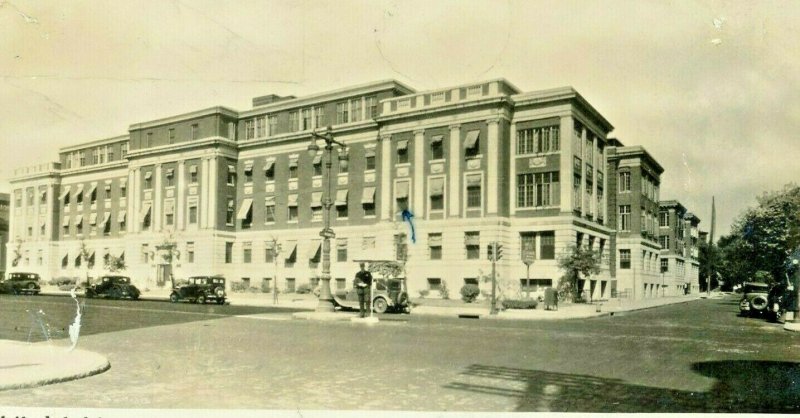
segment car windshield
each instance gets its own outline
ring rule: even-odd
[[[744,292],[747,293],[766,292],[769,290],[769,286],[765,284],[746,284],[744,288]]]

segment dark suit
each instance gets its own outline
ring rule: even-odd
[[[364,318],[367,314],[367,299],[370,292],[372,281],[372,276],[370,272],[365,270],[363,270],[356,273],[354,284],[359,301],[360,316]]]

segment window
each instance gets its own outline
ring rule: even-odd
[[[265,257],[264,259],[265,263],[271,263],[275,262],[276,257],[275,256],[275,249],[274,242],[272,241],[266,241],[265,244],[265,254],[264,252]]]
[[[143,140],[143,148],[147,148],[153,145],[152,136],[153,136],[152,132],[147,132]]]
[[[167,169],[166,174],[166,187],[172,187],[175,185],[174,182],[174,170],[172,169]]]
[[[338,160],[339,164],[338,173],[342,174],[344,173],[348,173],[349,169],[349,161],[346,154],[340,154],[340,158]]]
[[[354,99],[349,102],[351,106],[350,111],[351,122],[360,121],[362,112],[361,109],[361,99]]]
[[[366,150],[365,157],[365,169],[368,170],[375,170],[376,167],[375,152],[374,150]]]
[[[192,140],[195,140],[199,138],[199,125],[197,124],[192,124],[191,127],[191,131],[190,136]]]
[[[619,229],[617,230],[624,231],[629,231],[631,226],[631,205],[619,205]]]
[[[275,223],[275,206],[274,197],[269,197],[265,204],[265,223]]]
[[[480,259],[480,236],[478,231],[470,231],[465,233],[465,238],[466,258],[469,260]]]
[[[198,209],[197,202],[189,202],[188,211],[188,220],[189,224],[197,224],[198,213]]]
[[[318,153],[314,158],[312,162],[313,171],[313,175],[316,176],[322,176],[322,157],[323,157],[322,153]]]
[[[114,151],[113,144],[112,146],[108,146],[106,147],[107,153],[107,161],[114,161]]]
[[[255,138],[255,119],[245,120],[245,139],[247,140]]]
[[[467,201],[466,205],[468,209],[478,209],[482,207],[481,175],[468,175],[466,178],[466,193]]]
[[[546,231],[541,233],[540,232],[541,259],[551,260],[555,259],[555,231]]]
[[[429,290],[436,291],[440,291],[442,288],[442,283],[441,278],[427,278],[428,291]]]
[[[529,260],[534,260],[536,255],[535,240],[535,233],[531,232],[520,232],[520,258],[522,261]]]
[[[236,134],[237,130],[237,126],[235,122],[228,122],[228,139],[235,141],[237,136]]]
[[[252,261],[252,242],[247,241],[242,243],[243,251],[243,263],[251,263]]]
[[[290,222],[294,221],[295,223],[298,219],[298,207],[296,206],[290,206],[288,207],[287,220]]]
[[[128,143],[124,143],[122,144],[121,145],[121,158],[125,158],[127,157],[128,149]]]
[[[268,135],[271,136],[277,134],[277,128],[278,120],[277,115],[270,115],[268,118],[268,130],[269,128]]]
[[[297,160],[290,160],[289,165],[289,178],[292,179],[297,179],[298,177],[298,169]]]
[[[168,131],[168,142],[169,144],[173,144],[175,141],[175,129],[173,128],[169,128]]]
[[[396,151],[397,159],[397,163],[400,164],[408,163],[408,140],[402,140],[398,141]]]
[[[232,262],[233,246],[233,242],[225,242],[225,263],[227,264],[231,264]]]
[[[99,162],[98,153],[98,149],[92,149],[92,164],[98,164]]]
[[[228,198],[227,200],[226,215],[226,225],[233,225],[234,223],[235,202],[233,198]]]
[[[344,278],[336,278],[336,290],[346,290],[346,279]]]
[[[28,206],[33,206],[34,202],[34,189],[30,188],[28,189],[27,189],[26,193],[27,199],[26,197],[27,205]]]
[[[436,160],[445,158],[444,157],[443,136],[434,136],[431,141],[430,145],[431,155],[431,159]]]
[[[556,197],[559,192],[558,188],[559,178],[559,172],[548,172],[546,173],[539,173],[519,174],[517,177],[517,207],[521,208],[530,207],[541,207],[556,205]]]
[[[619,251],[620,265],[620,269],[630,269],[631,267],[631,250],[629,249],[620,249]]]
[[[149,248],[148,244],[143,244],[141,245],[141,249],[140,256],[141,254],[140,262],[143,264],[147,264],[149,260],[150,256],[149,252]],[[79,266],[79,261],[80,257],[79,255],[77,259],[76,257],[76,267]]]
[[[348,249],[347,244],[348,242],[346,238],[341,238],[336,240],[337,262],[346,262],[348,257]]]
[[[375,187],[364,187],[362,194],[362,201],[361,201],[364,212],[364,217],[375,216],[375,205],[374,203]]]
[[[253,161],[249,161],[245,163],[244,171],[243,171],[245,178],[245,183],[252,183],[253,179]]]
[[[669,271],[669,260],[667,259],[663,259],[663,257],[660,261],[660,271],[661,273],[665,273]]]
[[[235,166],[231,165],[228,165],[227,182],[228,186],[235,186],[236,184],[236,170]]]
[[[480,143],[479,138],[480,134],[480,130],[473,130],[468,132],[464,143],[465,153],[465,157],[473,157],[478,155],[480,150]]]
[[[168,225],[173,225],[174,221],[174,207],[175,203],[174,200],[169,200],[164,202],[165,224]]]
[[[286,292],[289,293],[294,293],[296,285],[295,287],[296,282],[295,278],[287,277],[286,280]]]
[[[619,175],[619,184],[618,188],[619,192],[630,192],[631,184],[631,172],[620,172]]]
[[[292,132],[296,132],[298,129],[298,111],[293,111],[289,113],[289,131]]]
[[[404,211],[408,209],[409,199],[409,181],[403,181],[401,182],[397,182],[395,186],[395,194],[396,212],[400,212]]]
[[[320,106],[318,106],[314,108],[314,116],[315,122],[314,127],[317,128],[324,127],[325,125],[325,118],[324,107]]]
[[[341,102],[336,104],[337,112],[337,124],[348,123],[349,121],[349,115],[348,102]]]
[[[669,240],[669,236],[660,236],[659,238],[659,242],[662,249],[669,249],[669,244],[670,244]]]
[[[81,167],[86,165],[86,153],[85,151],[81,151],[79,155],[79,159],[80,165]]]
[[[404,232],[400,234],[395,234],[394,238],[395,260],[407,260],[408,251],[407,244],[407,236]]]
[[[335,203],[337,214],[338,219],[348,219],[348,189],[340,189],[342,190],[337,190],[336,195]]]
[[[189,263],[194,263],[195,253],[194,242],[187,242],[186,245],[186,262]]]
[[[559,151],[560,144],[559,137],[559,126],[550,126],[548,127],[536,128],[519,130],[517,133],[517,155],[536,153],[542,153]]]
[[[374,118],[378,116],[378,102],[376,96],[369,96],[365,98],[366,105],[365,109],[366,113],[366,119],[370,119]]]
[[[429,233],[428,236],[428,243],[430,255],[431,260],[442,260],[442,233]]]
[[[430,189],[430,211],[439,211],[444,209],[444,177],[439,177],[430,179],[429,185]]]
[[[322,221],[323,214],[322,210],[322,206],[312,206],[311,209],[311,218],[312,222],[318,222]]]
[[[144,175],[144,188],[145,190],[150,189],[152,189],[152,172],[146,172]]]
[[[659,226],[662,227],[669,227],[669,212],[660,212],[659,215]]]
[[[266,134],[266,119],[265,115],[260,117],[255,118],[255,132],[256,138],[261,138],[265,136]]]
[[[269,182],[274,181],[275,181],[274,161],[268,160],[266,163],[264,172],[265,176],[265,181]]]
[[[302,112],[301,126],[301,130],[305,130],[312,129],[311,122],[311,109],[303,109]]]

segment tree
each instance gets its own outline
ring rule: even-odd
[[[403,272],[404,268],[403,262],[397,261],[368,261],[368,270],[372,273],[379,274],[385,278],[387,277],[391,278],[402,277]]]
[[[22,257],[22,250],[23,240],[19,238],[16,238],[14,242],[14,252],[12,260],[12,266],[17,267]]]
[[[109,254],[105,262],[104,266],[108,271],[113,272],[123,271],[127,268],[124,258],[115,256]]]
[[[787,272],[787,261],[790,255],[800,247],[800,187],[791,183],[778,191],[768,192],[757,198],[758,205],[743,212],[735,221],[730,235],[721,238],[719,244],[719,269],[726,281],[735,284],[755,280],[756,271],[767,272],[772,279],[784,277]]]
[[[559,268],[565,272],[558,284],[559,293],[566,296],[567,295],[571,296],[572,300],[578,300],[578,281],[583,274],[584,279],[591,275],[595,275],[600,273],[601,256],[598,252],[582,246],[572,245],[559,255],[558,262]]]

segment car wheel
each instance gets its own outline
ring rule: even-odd
[[[388,308],[388,304],[384,298],[376,298],[373,303],[373,310],[377,313],[381,314],[386,312]]]
[[[30,283],[27,285],[27,289],[30,293],[35,294],[36,292],[36,286],[34,283]]]
[[[169,298],[170,302],[175,303],[177,303],[179,299],[177,293],[172,292],[174,293],[171,293]]]
[[[751,301],[751,305],[753,309],[758,311],[762,311],[767,308],[768,304],[768,302],[766,298],[762,296],[755,296]]]
[[[85,292],[85,297],[90,299],[95,297],[94,291],[90,290],[92,289],[87,289]]]
[[[205,304],[206,300],[205,296],[203,295],[199,295],[196,300],[196,303],[199,304]]]

